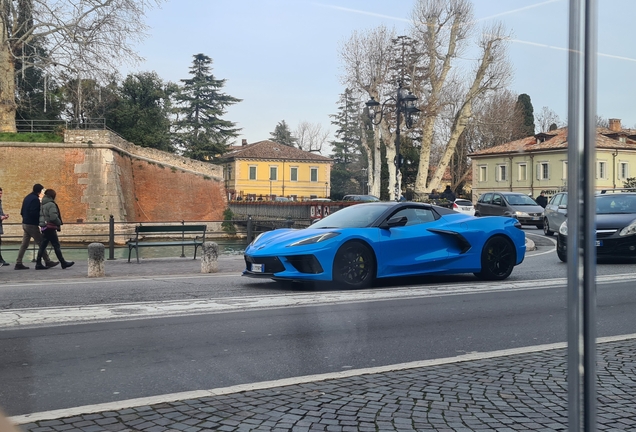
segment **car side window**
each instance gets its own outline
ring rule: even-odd
[[[553,205],[558,206],[562,203],[562,200],[564,196],[564,194],[557,194],[553,199]]]
[[[408,208],[405,208],[400,210],[391,216],[393,218],[407,217],[407,222],[405,226],[411,226],[434,221],[435,217],[432,211],[433,210]]]
[[[489,204],[492,198],[493,193],[484,193],[480,198],[478,202],[482,203],[483,204]]]
[[[502,204],[502,196],[498,194],[495,194],[493,198],[492,204],[501,206]]]

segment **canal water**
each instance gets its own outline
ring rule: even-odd
[[[165,246],[163,247],[148,247],[140,248],[140,258],[150,258],[179,257],[183,254],[187,257],[193,257],[194,253],[194,247],[190,246],[183,247],[183,251],[181,246]],[[213,239],[211,240],[219,245],[219,255],[242,255],[247,245],[247,241],[244,239],[233,240],[229,239]],[[65,243],[62,246],[62,252],[65,259],[71,261],[88,259],[87,245],[83,244],[73,245]],[[2,255],[5,261],[14,264],[20,244],[12,242],[11,243],[2,241]],[[115,246],[114,253],[114,259],[128,259],[128,246]],[[37,250],[32,243],[31,247],[27,251],[24,258],[25,263],[31,262],[37,255]],[[53,250],[50,247],[48,251],[51,256],[51,259],[56,260]],[[109,259],[109,250],[106,244],[105,259]],[[135,259],[135,252],[132,250],[131,261]],[[197,258],[200,257],[201,251],[199,247],[197,253]]]

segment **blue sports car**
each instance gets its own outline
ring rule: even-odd
[[[333,213],[305,229],[279,229],[262,233],[246,248],[244,276],[301,282],[328,281],[346,288],[363,288],[371,286],[376,279],[381,278],[434,274],[474,273],[479,278],[489,280],[502,280],[510,275],[514,267],[523,261],[525,254],[525,236],[517,219],[497,216],[478,218],[426,203],[404,202],[374,202],[350,206]]]

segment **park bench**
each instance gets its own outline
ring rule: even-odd
[[[132,249],[136,252],[137,261],[139,264],[139,248],[144,247],[179,246],[194,246],[194,259],[196,259],[197,249],[205,242],[206,225],[139,225],[135,227],[135,237],[128,240],[127,243],[129,250],[128,262],[130,262]],[[181,234],[180,239],[160,240],[179,233]],[[190,235],[186,239],[186,233]]]

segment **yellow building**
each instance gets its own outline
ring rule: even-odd
[[[230,151],[223,155],[224,176],[228,199],[256,200],[260,199],[265,200],[274,199],[278,197],[285,197],[295,201],[306,200],[312,198],[325,198],[330,196],[330,174],[332,159],[315,153],[309,152],[267,140],[251,144],[244,140],[240,147],[231,147]]]
[[[557,192],[567,189],[568,145],[568,128],[561,128],[497,146],[478,151],[470,155],[472,162],[472,183],[473,201],[477,200],[482,193],[490,191],[512,191],[524,193],[536,198],[543,190],[548,198]],[[597,128],[596,143],[596,157],[595,172],[586,174],[594,176],[596,189],[622,188],[627,178],[636,177],[636,129],[622,129],[620,119],[610,119],[609,128]]]

